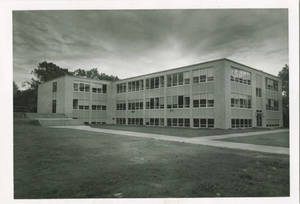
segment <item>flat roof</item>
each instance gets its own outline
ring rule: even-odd
[[[140,77],[143,77],[155,74],[164,73],[166,72],[175,70],[189,67],[201,65],[205,64],[210,63],[221,61],[228,61],[239,65],[244,66],[255,71],[260,72],[264,74],[266,74],[279,79],[279,77],[268,73],[261,70],[256,69],[251,67],[238,62],[232,60],[227,58],[222,58],[214,60],[199,63],[188,65],[180,67],[168,69],[162,71],[154,72],[147,74],[145,74],[137,76],[121,79],[114,82],[118,82],[132,79]]]

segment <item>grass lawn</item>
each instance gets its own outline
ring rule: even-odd
[[[221,140],[223,141],[228,141],[232,142],[245,143],[263,145],[278,146],[285,147],[289,147],[289,132],[281,132],[283,133],[279,133],[260,135],[252,136],[240,137],[236,137],[224,139]]]
[[[78,198],[145,197],[204,197],[253,196],[289,196],[289,157],[285,155],[274,155],[248,151],[234,150],[182,143],[113,135],[68,129],[54,129],[32,125],[23,121],[14,121],[14,195],[16,199],[35,198]]]
[[[266,128],[258,128],[236,129],[209,129],[205,128],[197,129],[185,128],[155,127],[140,126],[118,125],[92,125],[92,127],[110,129],[129,131],[137,132],[161,134],[173,136],[186,137],[197,137],[206,136],[219,135],[237,133],[249,132],[262,131],[270,130],[272,129]]]

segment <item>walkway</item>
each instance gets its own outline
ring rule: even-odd
[[[117,130],[98,128],[94,128],[87,126],[52,126],[52,128],[64,128],[81,130],[111,134],[118,135],[123,135],[133,137],[151,138],[154,139],[168,141],[180,142],[193,144],[197,144],[218,147],[236,149],[254,151],[277,154],[284,154],[289,155],[289,148],[283,147],[260,145],[241,143],[222,141],[217,141],[217,139],[222,139],[234,137],[241,137],[257,135],[266,134],[270,134],[284,132],[288,132],[288,130],[284,129],[265,131],[254,132],[240,133],[211,136],[196,137],[190,138],[183,137],[173,136],[158,134],[146,133]]]

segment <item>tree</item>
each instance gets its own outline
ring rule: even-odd
[[[91,79],[103,80],[112,81],[116,81],[120,79],[116,76],[110,75],[108,75],[104,73],[99,73],[97,68],[93,68],[91,69],[86,71],[82,69],[78,69],[73,72],[74,77],[75,76],[79,76],[84,77]]]
[[[15,98],[19,92],[19,89],[16,83],[13,81],[13,97]]]
[[[31,73],[35,76],[40,83],[42,83],[53,79],[64,75],[73,75],[68,70],[60,67],[53,63],[49,63],[46,61],[43,62],[38,64],[38,67],[34,69]],[[33,81],[34,83],[36,82],[34,81]]]
[[[283,123],[284,127],[289,127],[289,66],[286,64],[279,73],[278,75],[282,81],[282,99],[283,117]]]

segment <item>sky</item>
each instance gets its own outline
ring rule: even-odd
[[[213,10],[196,9],[192,10],[81,10],[73,11],[69,10],[51,11],[13,11],[13,79],[20,88],[23,82],[32,78],[31,71],[37,67],[38,63],[43,61],[52,62],[63,68],[68,68],[70,72],[78,68],[85,69],[98,68],[99,72],[103,72],[110,75],[117,75],[120,79],[207,61],[222,58],[227,58],[263,71],[276,75],[288,61],[288,14],[287,9],[231,9]]]

